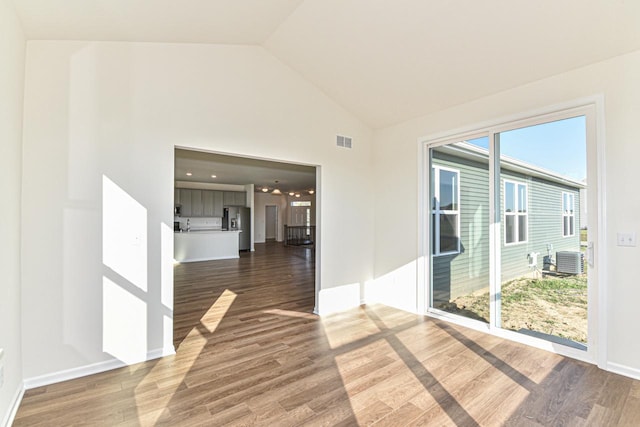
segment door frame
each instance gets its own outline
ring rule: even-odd
[[[171,157],[174,161],[173,180],[173,186],[176,180],[175,173],[175,150],[189,150],[235,157],[296,165],[312,167],[315,169],[315,218],[316,224],[315,259],[314,274],[315,272],[314,295],[314,304],[313,313],[319,314],[319,295],[321,287],[321,261],[322,229],[322,217],[320,208],[322,200],[322,183],[321,179],[322,173],[322,165],[318,164],[311,164],[268,157],[262,157],[252,156],[240,153],[232,152],[219,151],[211,149],[182,145],[173,145],[171,148]],[[174,289],[173,278],[173,274],[171,275],[172,285],[172,292]],[[173,195],[176,187],[172,187],[171,192]],[[173,332],[173,318],[171,321],[171,328]],[[252,204],[252,214],[254,214],[254,207]],[[171,206],[172,212],[174,207],[173,202]],[[252,234],[255,227],[255,223],[252,228]]]
[[[418,139],[419,150],[418,165],[419,170],[418,197],[418,281],[416,291],[418,313],[442,319],[508,339],[595,364],[606,370],[607,358],[607,303],[606,272],[607,268],[606,237],[606,192],[604,105],[604,96],[596,95],[567,102],[430,135]],[[595,260],[595,266],[588,269],[588,326],[587,351],[578,350],[570,347],[496,327],[496,302],[494,298],[500,268],[494,264],[500,255],[500,228],[495,226],[495,220],[491,222],[490,238],[491,298],[490,302],[492,318],[489,325],[452,314],[430,309],[430,228],[429,191],[431,183],[429,152],[431,148],[452,142],[488,135],[490,139],[489,154],[494,163],[500,161],[494,154],[493,134],[580,115],[586,116],[587,171],[589,186],[587,201],[590,214],[588,218],[589,240],[593,243],[592,256]],[[490,218],[494,220],[501,210],[495,188],[490,194]],[[495,174],[498,169],[495,164],[490,169],[490,185],[496,185]]]

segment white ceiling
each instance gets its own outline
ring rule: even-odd
[[[640,48],[640,1],[635,0],[386,0],[309,0],[303,2],[264,44],[269,50],[371,126],[379,128],[459,104]]]
[[[28,39],[122,41],[237,44],[261,44],[296,8],[303,0],[93,0],[13,0]]]
[[[315,167],[254,159],[188,150],[177,149],[175,156],[175,181],[184,181],[243,185],[254,184],[256,193],[264,187],[271,189],[278,188],[283,194],[292,191],[298,193],[305,193],[309,190],[315,190]],[[191,173],[191,176],[186,176],[187,172]],[[216,178],[211,178],[211,175],[216,175]]]
[[[263,46],[372,128],[380,128],[635,50],[640,49],[640,0],[260,0],[13,0],[28,39],[126,41],[182,43],[252,44]],[[215,157],[195,158],[187,156],[176,161],[176,179],[233,184],[273,185],[279,179],[282,191],[298,191],[315,186],[315,175],[281,163],[262,164],[236,159],[234,165]],[[191,179],[185,176],[186,168],[195,173]],[[213,172],[220,176],[215,181],[209,177]]]
[[[262,45],[371,127],[379,128],[628,52],[640,49],[640,0],[252,0],[13,0],[29,39],[66,39],[245,44]]]

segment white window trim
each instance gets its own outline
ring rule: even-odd
[[[435,236],[436,247],[433,250],[433,256],[443,256],[456,254],[460,253],[461,238],[460,221],[461,208],[460,201],[460,171],[456,169],[439,165],[432,165],[432,169],[434,178],[434,196],[436,199],[436,204],[435,208],[431,209],[431,216],[436,215],[436,221],[433,221],[434,225],[434,229],[433,232]],[[456,204],[458,208],[457,210],[440,210],[440,172],[442,170],[452,172],[457,174]],[[457,236],[457,247],[455,251],[440,252],[440,223],[439,218],[440,214],[451,215],[455,214],[457,219],[456,224]]]
[[[562,230],[562,237],[564,238],[575,237],[576,224],[575,221],[575,194],[573,193],[563,191],[562,194],[562,226],[561,224]],[[564,223],[565,218],[573,218],[573,226],[570,234],[565,234]],[[564,204],[564,198],[566,194],[570,197],[571,203],[572,213],[568,213],[565,209]]]
[[[597,242],[606,242],[608,234],[606,216],[607,196],[601,189],[606,188],[605,112],[603,95],[596,95],[516,113],[457,128],[430,134],[417,139],[423,150],[419,162],[418,209],[419,217],[429,221],[421,220],[418,225],[420,237],[418,267],[417,312],[506,338],[555,353],[596,364],[602,369],[625,374],[610,363],[606,344],[608,335],[608,315],[606,310],[608,298],[606,282],[608,261],[606,246]],[[494,320],[496,301],[490,300],[492,320],[490,325],[430,308],[429,303],[432,297],[429,287],[430,267],[428,260],[431,238],[430,224],[432,212],[429,195],[431,168],[429,152],[431,148],[450,143],[489,135],[490,141],[496,133],[545,122],[580,116],[587,116],[588,181],[594,183],[594,196],[589,201],[589,208],[597,214],[590,217],[589,224],[596,232],[591,234],[596,240],[591,253],[598,265],[598,269],[589,269],[588,324],[588,348],[586,352],[550,342],[540,338],[531,337],[494,327],[501,322]],[[500,229],[492,224],[490,234],[490,262],[492,271],[490,287],[493,293],[500,278],[500,265],[495,265],[495,260],[501,258]],[[500,186],[496,185],[490,196],[490,217],[498,220]],[[500,169],[497,163],[490,171],[490,181],[494,181],[495,168]],[[490,153],[494,152],[494,145],[490,144]]]
[[[504,235],[503,242],[505,246],[514,246],[528,243],[529,232],[528,228],[529,222],[528,214],[530,209],[529,202],[529,195],[528,184],[525,182],[516,181],[511,179],[504,179],[503,184],[503,195],[504,199],[502,208],[503,220],[503,233]],[[527,220],[526,221],[526,239],[522,241],[517,240],[513,242],[507,243],[507,233],[506,229],[507,225],[506,216],[514,216],[515,218],[514,224],[515,230],[515,237],[518,238],[519,234],[519,224],[518,217],[522,216],[526,216]],[[515,197],[514,201],[515,205],[515,212],[507,213],[506,210],[506,186],[508,182],[515,185]],[[522,184],[525,188],[526,196],[526,210],[524,214],[518,212],[518,205],[519,197],[518,186]]]

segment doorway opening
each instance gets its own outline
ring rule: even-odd
[[[201,320],[227,290],[237,295],[233,304],[239,306],[254,293],[270,288],[269,281],[284,277],[294,282],[299,281],[302,292],[314,296],[311,304],[287,303],[287,295],[273,295],[274,301],[278,301],[290,311],[292,305],[309,313],[316,310],[319,281],[319,250],[285,246],[285,230],[291,217],[291,200],[309,200],[310,219],[315,220],[316,197],[320,190],[316,184],[320,166],[294,164],[263,159],[257,159],[176,147],[174,175],[174,259],[180,263],[174,267],[174,345],[177,349],[187,335],[201,327]],[[194,285],[203,291],[196,308],[192,301]]]

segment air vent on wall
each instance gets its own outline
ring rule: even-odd
[[[337,135],[337,146],[351,149],[352,147],[352,139],[353,138],[340,135]]]

